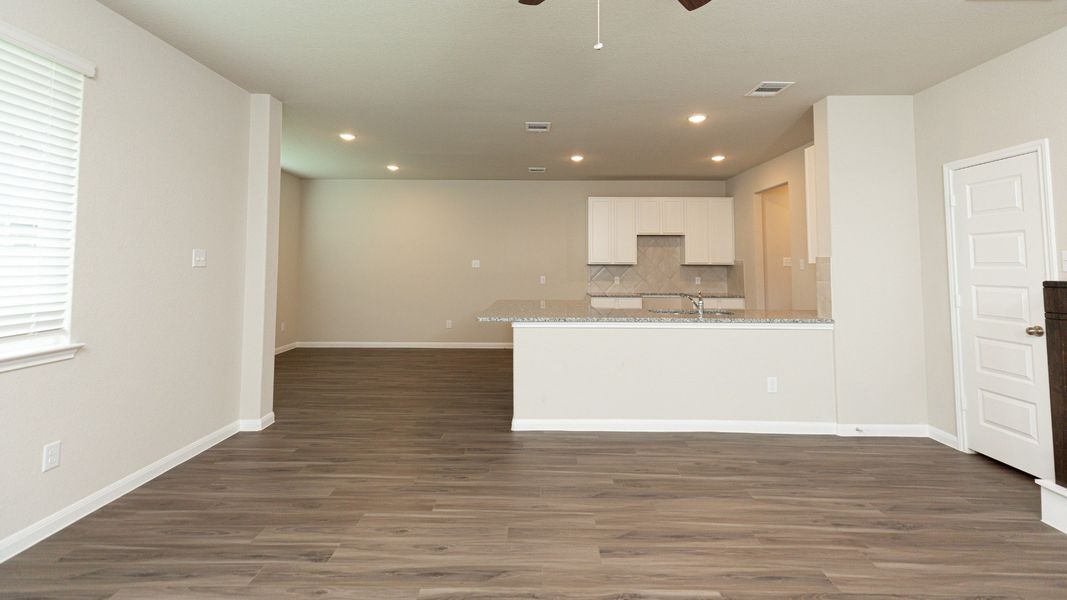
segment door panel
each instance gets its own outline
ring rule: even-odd
[[[1053,472],[1047,357],[1044,338],[1026,334],[1027,326],[1044,325],[1041,286],[1047,276],[1046,237],[1038,155],[1033,153],[952,171],[952,225],[955,233],[961,363],[960,383],[964,401],[967,447],[1038,477],[1051,477]]]

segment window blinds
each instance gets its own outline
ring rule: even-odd
[[[0,342],[68,329],[71,294],[78,166],[83,86],[82,74],[0,39]]]

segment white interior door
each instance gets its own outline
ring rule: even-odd
[[[951,187],[956,269],[961,390],[963,397],[966,442],[968,448],[1038,477],[1050,478],[1053,474],[1050,401],[1045,339],[1036,327],[1044,327],[1042,283],[1049,275],[1047,230],[1039,154],[1035,152],[951,171]]]

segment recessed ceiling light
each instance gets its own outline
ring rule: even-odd
[[[395,172],[399,170],[399,166],[395,165],[388,165],[387,168],[390,171]]]
[[[707,115],[703,114],[694,114],[688,117],[688,121],[694,124],[698,124],[702,123],[707,119]]]
[[[721,162],[727,159],[724,155],[716,155],[711,157],[711,160],[715,162]]]
[[[356,140],[356,135],[350,132],[347,132],[339,134],[340,139],[346,142],[350,142]]]
[[[576,155],[571,156],[571,160],[576,163],[580,163],[584,160],[584,156],[576,154]]]

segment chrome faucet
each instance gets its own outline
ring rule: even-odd
[[[698,313],[699,317],[702,318],[704,317],[704,299],[701,291],[698,291],[697,295],[695,296],[687,294],[682,294],[682,296],[690,300]]]

